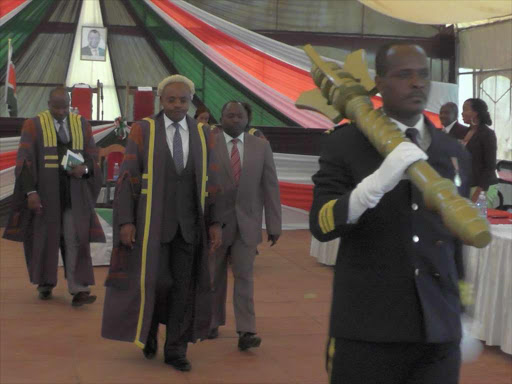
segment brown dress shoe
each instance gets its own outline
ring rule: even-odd
[[[72,300],[72,301],[71,305],[75,307],[81,306],[85,304],[90,304],[95,302],[97,297],[94,295],[90,295],[90,293],[88,292],[80,292],[76,294],[75,294]]]

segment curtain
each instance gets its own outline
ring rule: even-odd
[[[107,21],[109,25],[137,26],[135,22],[126,9],[121,0],[108,0],[104,2],[104,8],[106,12],[105,16]]]
[[[180,0],[157,3],[167,11],[173,11],[172,16],[202,41],[231,62],[241,68],[249,74],[293,101],[303,92],[315,87],[309,73],[311,66],[310,60],[303,50],[273,40],[227,22]],[[432,94],[426,107],[427,111],[437,114],[441,105],[449,101],[457,102],[457,86],[453,84],[432,82]],[[433,122],[438,122],[437,116],[432,116]],[[370,70],[370,75],[374,76],[374,71]],[[182,12],[177,12],[176,8]]]
[[[482,26],[467,29],[459,32],[459,67],[463,68],[484,69],[512,69],[512,19],[508,21]]]
[[[80,2],[77,0],[67,0],[63,1],[59,1],[49,20],[51,22],[62,22],[71,23],[75,22],[78,15],[77,14],[80,10]]]
[[[164,52],[169,58],[180,73],[190,78],[196,84],[196,94],[208,107],[216,118],[220,118],[220,108],[225,101],[234,99],[249,102],[253,108],[253,125],[284,126],[297,126],[293,121],[278,111],[274,105],[270,105],[257,96],[242,82],[236,81],[232,76],[234,72],[241,72],[235,66],[231,72],[220,67],[210,59],[208,53],[200,50],[167,24],[167,22],[146,6],[143,2],[132,0],[130,3]],[[207,47],[201,46],[205,51]],[[200,43],[194,40],[199,45]]]
[[[170,75],[169,69],[165,67],[158,56],[145,38],[134,36],[126,36],[114,34],[110,36],[109,46],[115,82],[117,86],[126,86],[127,81],[132,86],[144,86],[157,87],[158,83],[164,78]],[[133,118],[133,96],[130,96],[128,102],[128,110],[125,112],[125,105],[126,89],[118,89],[117,92],[120,103],[122,114],[130,122]],[[155,111],[158,111],[159,103],[158,97],[155,97]],[[150,72],[146,68],[151,68]]]
[[[3,0],[0,4],[0,26],[6,23],[24,9],[32,0]]]
[[[18,85],[17,89],[18,111],[18,117],[31,117],[36,115],[42,111],[47,109],[47,104],[49,93],[53,86],[44,86],[44,84],[65,84],[67,67],[67,61],[72,48],[73,34],[43,34],[38,35],[27,51],[16,64],[17,80],[18,84],[26,82],[31,83],[40,83],[40,86],[28,86]],[[0,103],[4,103],[4,83],[0,88]]]
[[[419,0],[412,1],[395,0],[359,0],[362,4],[367,6],[378,12],[395,18],[421,24],[453,24],[493,18],[509,15],[512,15],[512,2],[508,0]]]
[[[16,52],[32,32],[39,24],[53,0],[39,0],[30,2],[21,12],[0,27],[0,68],[2,68],[2,72],[0,74],[0,78],[3,78],[5,72],[4,68],[7,61],[8,47],[8,39],[11,38],[12,40],[13,51]]]

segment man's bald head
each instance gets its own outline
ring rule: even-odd
[[[48,103],[49,110],[54,119],[58,121],[62,121],[68,115],[69,111],[69,103],[70,105],[69,96],[66,87],[57,87],[50,92]]]
[[[451,102],[448,102],[443,105],[440,110],[439,116],[441,122],[444,127],[446,127],[452,123],[453,122],[457,120],[458,114],[458,107],[455,103]]]

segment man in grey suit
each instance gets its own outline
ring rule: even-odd
[[[221,117],[221,128],[216,131],[216,154],[220,167],[218,177],[219,184],[223,191],[224,208],[222,244],[211,259],[211,267],[213,278],[213,306],[210,339],[218,337],[218,327],[225,324],[225,313],[227,289],[227,266],[229,257],[231,262],[234,278],[234,289],[233,300],[237,331],[239,335],[238,348],[244,350],[261,345],[261,338],[255,336],[256,330],[253,294],[253,266],[258,244],[262,242],[262,218],[264,209],[268,239],[273,245],[277,242],[281,232],[281,211],[279,187],[272,151],[267,140],[244,132],[248,122],[247,111],[240,102],[230,101],[223,106]]]

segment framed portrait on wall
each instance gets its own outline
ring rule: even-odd
[[[87,26],[82,26],[81,37],[81,60],[96,61],[106,61],[107,37],[107,28],[103,27]]]

